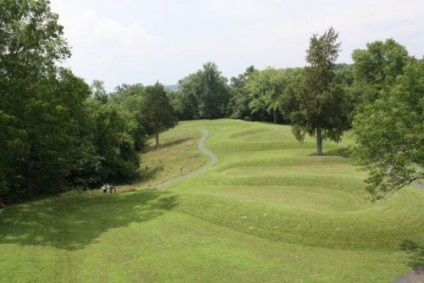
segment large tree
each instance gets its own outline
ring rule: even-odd
[[[132,115],[111,102],[100,81],[96,82],[91,92],[89,86],[69,70],[60,67],[59,63],[70,56],[69,48],[63,36],[63,28],[58,23],[58,16],[50,10],[50,2],[45,0],[23,0],[19,1],[0,1],[0,102],[0,194],[15,198],[23,198],[46,194],[56,194],[75,186],[95,186],[105,181],[126,182],[138,176],[138,156],[134,149],[135,142],[131,134],[135,124]]]
[[[253,113],[262,113],[264,117],[266,115],[270,116],[274,123],[278,123],[279,113],[279,96],[283,93],[285,86],[285,71],[269,67],[263,70],[255,72],[246,83],[245,86],[246,91],[250,99],[249,107]]]
[[[230,86],[230,96],[231,96],[229,104],[229,110],[231,113],[231,117],[235,119],[253,120],[252,112],[249,106],[251,99],[246,89],[246,84],[249,80],[257,71],[253,66],[249,66],[243,74],[241,74],[237,77],[232,77],[230,81],[231,81]]]
[[[81,187],[94,187],[106,182],[115,183],[126,183],[134,181],[139,177],[139,160],[137,150],[137,143],[135,135],[138,125],[137,117],[127,109],[131,102],[131,108],[141,107],[137,100],[128,101],[115,95],[107,94],[103,87],[95,87],[91,86],[91,97],[85,101],[81,108],[79,116],[80,120],[76,137],[76,143],[79,149],[74,155],[74,168],[68,177],[70,185]],[[97,86],[102,86],[103,82],[97,80]],[[137,113],[142,111],[138,109]]]
[[[70,103],[79,104],[78,95],[74,97],[75,101],[68,97],[55,95],[62,77],[56,63],[71,56],[66,41],[63,37],[63,28],[57,22],[58,16],[51,11],[49,1],[21,0],[23,1],[0,1],[0,81],[0,112],[1,120],[6,123],[6,128],[2,126],[0,136],[4,136],[0,148],[0,156],[7,158],[0,160],[0,167],[10,168],[9,173],[2,181],[3,190],[25,191],[27,195],[32,196],[37,191],[50,191],[59,186],[70,167],[66,157],[72,144],[71,128],[72,128],[69,109],[73,107]]]
[[[174,111],[163,85],[156,83],[155,85],[146,87],[145,92],[144,100],[142,110],[142,114],[144,118],[145,123],[154,131],[155,139],[155,148],[158,149],[159,147],[159,135],[162,130],[174,127],[177,122]]]
[[[424,80],[424,63],[411,60],[409,64],[400,70],[398,76],[390,83],[391,87],[380,91],[378,97],[374,102],[365,104],[356,116],[354,122],[354,129],[357,145],[354,150],[354,155],[359,164],[369,172],[368,182],[368,189],[373,195],[375,199],[380,199],[408,185],[414,181],[424,178]]]
[[[179,90],[176,95],[174,99],[174,104],[179,105],[178,109],[178,115],[180,119],[185,120],[191,120],[203,118],[201,116],[199,108],[200,108],[201,100],[200,94],[202,93],[202,89],[201,72],[199,71],[189,75],[179,81],[178,85]]]
[[[121,113],[125,113],[128,118],[129,122],[131,123],[130,132],[134,141],[134,146],[135,150],[140,151],[144,146],[148,135],[151,134],[144,123],[143,118],[142,111],[145,88],[143,85],[139,84],[127,85],[129,84],[123,84],[115,88],[115,91],[111,95],[111,102],[118,108]]]
[[[342,86],[337,83],[335,72],[336,62],[340,46],[340,42],[337,42],[338,35],[332,27],[321,36],[315,35],[310,39],[310,43],[307,52],[306,61],[310,64],[305,68],[304,81],[286,88],[285,93],[281,101],[281,108],[286,116],[287,114],[292,124],[292,129],[295,136],[299,141],[303,141],[306,134],[316,137],[317,153],[318,156],[323,155],[323,140],[327,139],[338,142],[341,138],[342,134],[349,126],[349,104],[348,99]]]
[[[215,119],[225,117],[228,111],[228,104],[230,97],[229,89],[227,85],[227,80],[218,69],[216,64],[210,62],[203,65],[203,69],[195,73],[190,75],[179,81],[179,94],[183,107],[181,116],[185,119]]]

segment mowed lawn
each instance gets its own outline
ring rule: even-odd
[[[325,157],[316,157],[314,139],[307,139],[303,145],[294,140],[289,127],[230,120],[182,122],[179,126],[161,135],[162,149],[142,154],[141,167],[146,177],[143,183],[136,186],[119,188],[118,194],[106,195],[97,192],[74,194],[16,205],[0,210],[0,282],[389,282],[418,265],[424,265],[424,190],[408,187],[386,200],[374,203],[370,202],[362,180],[367,176],[353,166],[349,156],[349,146],[352,142],[348,135],[341,144],[325,142],[324,148]],[[203,129],[209,130],[210,134],[205,146],[219,157],[219,162],[208,170],[174,185],[154,190],[150,188],[195,170],[208,162],[207,157],[197,150],[197,141],[203,133]]]

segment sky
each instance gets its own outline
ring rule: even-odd
[[[332,26],[338,34],[341,45],[338,63],[352,63],[351,54],[354,49],[365,49],[367,43],[392,38],[405,47],[412,56],[422,58],[424,54],[424,0],[418,0],[314,0],[118,0],[51,0],[51,10],[59,15],[59,23],[64,26],[64,35],[72,49],[72,57],[63,64],[70,67],[76,75],[83,78],[90,84],[94,79],[103,81],[107,90],[112,91],[117,85],[141,83],[147,85],[159,82],[165,85],[177,84],[179,80],[200,69],[207,62],[215,63],[224,76],[229,79],[242,73],[251,65],[260,70],[269,67],[280,68],[301,67],[306,65],[305,57],[310,38],[315,34],[322,34]]]

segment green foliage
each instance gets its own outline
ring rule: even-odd
[[[250,76],[245,85],[245,89],[250,101],[249,103],[249,107],[253,114],[258,113],[265,113],[272,116],[274,124],[278,122],[278,112],[279,108],[278,97],[283,93],[286,83],[284,70],[279,70],[272,68],[268,68],[261,71],[257,71]]]
[[[72,153],[72,123],[69,119],[72,106],[71,98],[56,96],[55,92],[59,90],[63,73],[56,68],[57,62],[70,56],[70,52],[62,33],[63,28],[57,22],[58,16],[51,12],[48,1],[28,1],[1,1],[0,6],[0,99],[2,103],[0,107],[1,120],[7,124],[1,131],[0,135],[5,137],[0,148],[0,156],[6,157],[0,161],[0,168],[7,168],[8,173],[1,183],[4,190],[8,189],[10,193],[16,195],[24,192],[31,197],[38,190],[48,192],[56,191],[71,167],[66,158]]]
[[[92,174],[98,177],[101,182],[107,181],[114,183],[126,182],[134,180],[138,177],[138,157],[133,145],[134,143],[130,134],[131,130],[129,121],[130,117],[125,116],[124,113],[120,112],[110,103],[104,104],[94,100],[89,105],[90,109],[89,112],[91,116],[90,118],[93,122],[93,141],[100,164],[98,170]]]
[[[128,122],[130,123],[130,133],[134,142],[134,150],[139,151],[143,149],[148,135],[154,133],[151,131],[149,131],[149,127],[144,123],[143,119],[143,115],[142,111],[145,92],[145,88],[142,84],[128,85],[124,84],[115,88],[115,92],[111,94],[111,101],[120,112],[125,114],[128,118]]]
[[[160,131],[170,128],[174,127],[177,123],[177,122],[172,105],[171,105],[168,97],[163,85],[157,83],[153,86],[146,87],[144,100],[142,108],[143,121],[152,129],[155,135],[155,141],[156,139],[155,147],[158,148],[159,146],[159,135]]]
[[[66,42],[63,36],[63,27],[57,23],[58,15],[51,12],[49,1],[43,0],[38,1],[32,0],[23,0],[21,1],[2,1],[0,4],[1,23],[0,34],[0,77],[6,77],[10,79],[34,80],[41,76],[54,72],[56,68],[55,63],[70,56],[70,52]]]
[[[56,194],[75,186],[92,186],[104,181],[125,182],[134,179],[138,174],[138,158],[131,135],[134,128],[132,116],[124,111],[120,112],[108,102],[108,97],[101,81],[96,81],[93,85],[93,99],[89,98],[91,91],[85,82],[70,71],[58,67],[58,63],[71,55],[63,34],[63,28],[57,22],[58,16],[50,11],[50,1],[24,1],[0,1],[0,101],[0,136],[2,141],[0,145],[0,192],[9,199],[29,198],[41,195]]]
[[[311,38],[309,48],[307,51],[307,62],[311,65],[305,68],[304,75],[304,79],[298,80],[296,84],[291,83],[280,100],[280,106],[284,114],[287,115],[292,123],[294,136],[300,141],[303,141],[306,134],[316,136],[317,144],[317,155],[322,155],[322,141],[326,139],[339,142],[343,133],[350,125],[349,117],[350,111],[349,106],[351,105],[343,87],[337,83],[335,71],[335,64],[340,46],[336,41],[339,35],[331,28],[321,36],[315,35]]]
[[[181,106],[177,108],[178,110],[178,118],[182,120],[187,120],[200,119],[200,113],[199,109],[200,105],[200,94],[202,91],[200,76],[201,76],[201,71],[198,71],[197,73],[189,75],[183,79],[179,81],[179,89],[181,90],[176,93],[176,98],[173,103]]]
[[[104,86],[104,82],[99,80],[94,80],[91,86],[91,89],[92,97],[99,101],[99,102],[104,104],[107,103],[108,99],[108,95]]]
[[[358,97],[356,99],[359,105],[354,122],[354,128],[358,145],[355,150],[356,161],[371,174],[367,180],[369,190],[375,199],[381,199],[404,187],[423,176],[422,150],[422,127],[419,121],[423,121],[422,110],[422,101],[423,86],[422,82],[423,70],[422,63],[419,63],[410,56],[405,48],[392,39],[388,39],[384,42],[378,41],[367,44],[367,50],[355,50],[353,54],[354,64],[353,68],[355,80],[353,86]]]
[[[218,66],[210,62],[203,65],[203,69],[195,73],[190,75],[179,81],[179,99],[182,103],[182,109],[180,109],[179,117],[183,119],[215,119],[224,117],[228,113],[227,109],[230,96],[226,78],[222,76],[217,67]]]
[[[352,55],[354,63],[353,71],[356,87],[361,89],[361,93],[360,102],[371,103],[377,99],[381,90],[390,88],[398,75],[402,74],[404,66],[411,60],[406,49],[401,45],[392,39],[387,39],[385,42],[377,41],[367,44],[367,49],[364,50],[360,49],[355,50]]]
[[[397,77],[391,88],[381,92],[378,99],[372,103],[365,105],[355,119],[354,127],[357,143],[355,150],[356,160],[371,174],[367,181],[369,190],[377,200],[408,185],[413,181],[424,178],[424,126],[422,122],[424,118],[424,83],[422,79],[424,75],[424,64],[415,62],[409,64],[402,70],[403,74]]]
[[[249,120],[253,120],[253,114],[249,106],[251,99],[246,90],[246,84],[248,80],[252,77],[257,70],[253,66],[249,66],[245,72],[237,77],[231,78],[230,90],[230,94],[231,98],[229,104],[229,110],[231,113],[231,118]]]

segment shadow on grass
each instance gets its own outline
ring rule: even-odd
[[[424,266],[424,246],[421,246],[410,240],[404,240],[401,245],[401,249],[409,253],[410,257],[409,260],[408,265],[413,268],[416,268]]]
[[[349,148],[341,148],[336,150],[328,151],[327,154],[329,156],[337,156],[345,158],[350,158],[352,154],[352,150]]]
[[[159,149],[163,149],[171,147],[182,144],[190,140],[194,140],[196,138],[190,137],[186,138],[183,138],[175,140],[161,144],[159,144]],[[146,151],[155,151],[155,145],[153,144],[151,145],[149,145],[146,149]]]
[[[156,167],[151,169],[147,167],[140,170],[141,176],[142,176],[141,179],[142,182],[145,182],[155,178],[156,175],[160,172],[164,170],[164,166],[162,165]]]
[[[325,151],[324,152],[324,156],[336,156],[346,158],[350,158],[352,154],[352,152],[350,148],[338,148],[340,149],[336,149]],[[310,154],[310,156],[316,156],[316,153],[312,153],[314,154]]]
[[[73,196],[60,197],[8,207],[0,211],[0,244],[10,244],[51,246],[59,249],[70,250],[81,249],[97,240],[100,235],[110,229],[125,227],[132,223],[140,223],[149,221],[178,206],[177,197],[171,193],[148,190],[134,193],[92,195],[84,194]]]

